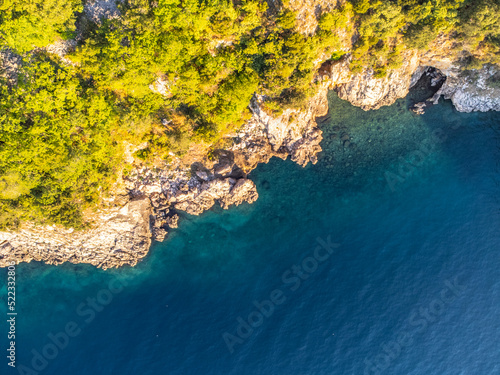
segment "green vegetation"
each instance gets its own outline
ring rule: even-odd
[[[491,63],[500,64],[500,0],[478,0],[476,1],[469,1],[459,16],[460,21],[458,27],[458,38],[467,51],[470,51],[469,68],[479,67],[485,63]]]
[[[38,47],[43,47],[54,41],[57,37],[69,37],[75,29],[76,12],[80,12],[83,8],[80,0],[3,0],[0,4],[0,34],[3,40],[4,44],[20,53],[24,53]]]
[[[83,211],[97,207],[101,199],[109,190],[123,166],[124,141],[137,145],[147,141],[147,147],[136,152],[137,157],[149,163],[169,159],[171,152],[182,156],[193,142],[215,143],[250,117],[248,104],[255,93],[262,95],[266,110],[278,115],[285,107],[302,108],[316,89],[312,81],[320,61],[341,59],[348,52],[352,55],[351,69],[354,73],[371,66],[379,78],[403,63],[402,53],[408,48],[424,50],[439,34],[448,34],[464,52],[464,63],[471,67],[500,62],[500,0],[395,0],[387,1],[354,0],[319,15],[316,32],[311,35],[302,34],[296,27],[296,15],[286,4],[279,10],[270,9],[264,0],[157,0],[129,0],[119,4],[120,17],[96,23],[86,19],[81,0],[4,0],[0,6],[0,43],[4,53],[17,54],[22,60],[16,79],[5,73],[0,83],[0,228],[15,227],[22,219],[78,227],[86,226]],[[61,39],[74,38],[78,33],[78,47],[64,61],[40,48]]]
[[[440,35],[447,35],[457,42],[455,49],[464,51],[464,59],[470,68],[479,68],[485,63],[500,63],[500,0],[433,0],[429,1],[415,0],[381,1],[356,0],[354,4],[355,19],[358,37],[353,47],[353,60],[351,64],[351,69],[356,72],[361,71],[363,67],[370,66],[374,69],[376,77],[383,77],[388,69],[398,68],[402,63],[401,52],[407,48],[424,50],[428,48],[430,42],[434,40]]]
[[[43,54],[31,55],[29,63],[20,72],[17,85],[9,90],[2,81],[0,99],[0,123],[2,135],[0,151],[0,163],[4,187],[0,194],[1,225],[6,226],[11,219],[46,217],[50,220],[69,225],[81,225],[81,210],[96,202],[101,186],[107,186],[111,183],[112,171],[120,161],[120,136],[124,135],[117,123],[118,119],[111,97],[97,90]]]

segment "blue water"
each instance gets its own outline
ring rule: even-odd
[[[183,374],[293,375],[354,374],[500,374],[500,260],[499,143],[500,113],[458,114],[446,100],[418,118],[407,110],[409,98],[377,111],[364,112],[330,94],[330,118],[321,124],[324,131],[323,152],[317,165],[302,168],[289,161],[274,160],[251,173],[260,193],[259,201],[227,210],[215,209],[198,217],[187,216],[165,242],[154,246],[149,256],[135,268],[103,271],[84,265],[49,266],[36,263],[18,265],[17,272],[17,306],[16,369],[9,368],[4,355],[0,367],[0,374]],[[3,354],[7,346],[7,325],[2,317],[1,333]],[[6,314],[6,290],[2,283],[0,314]],[[60,349],[51,344],[50,332],[60,338]],[[263,306],[264,316],[254,302]]]

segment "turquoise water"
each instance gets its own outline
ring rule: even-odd
[[[147,258],[135,268],[104,271],[85,265],[48,266],[34,263],[17,267],[17,369],[8,368],[5,356],[0,365],[1,374],[242,374],[304,375],[315,374],[500,374],[500,293],[499,138],[500,113],[459,114],[445,101],[418,118],[407,110],[411,97],[381,110],[364,112],[330,94],[330,113],[321,126],[324,131],[323,152],[317,165],[301,168],[289,161],[274,160],[251,173],[260,193],[259,201],[227,210],[215,209],[198,217],[187,216],[164,243],[155,245]],[[6,289],[2,283],[0,314],[6,314]],[[2,348],[5,354],[7,326],[2,318]]]

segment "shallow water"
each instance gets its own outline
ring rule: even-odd
[[[164,243],[155,245],[147,258],[139,266],[105,272],[86,265],[49,266],[33,263],[17,267],[17,363],[19,372],[0,364],[1,374],[239,374],[500,374],[500,239],[498,147],[499,113],[458,114],[447,100],[418,118],[407,110],[411,97],[376,111],[364,112],[330,94],[330,116],[321,126],[324,132],[323,152],[317,165],[302,168],[289,161],[274,160],[251,173],[260,194],[259,201],[227,210],[215,209],[198,217],[187,216]],[[60,338],[68,323],[74,336],[52,347],[50,332]],[[6,314],[6,290],[2,285],[0,314]],[[6,322],[1,327],[2,347],[6,347]],[[38,352],[52,359],[41,360]],[[27,371],[34,366],[43,371]]]

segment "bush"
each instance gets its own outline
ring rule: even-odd
[[[4,0],[0,5],[0,39],[3,46],[7,46],[15,50],[20,53],[25,53],[37,47],[43,47],[59,38],[70,37],[75,29],[76,12],[80,12],[83,8],[80,0],[47,0],[35,2],[28,0]]]
[[[104,93],[100,93],[83,81],[68,68],[59,65],[45,54],[34,54],[25,64],[19,75],[19,84],[11,90],[3,83],[0,93],[0,132],[2,141],[0,145],[0,178],[6,185],[0,196],[4,210],[19,219],[37,220],[43,218],[49,221],[74,226],[83,226],[81,211],[99,202],[99,189],[107,189],[119,164],[120,144],[113,136],[113,130],[118,127],[118,119],[109,98]]]

